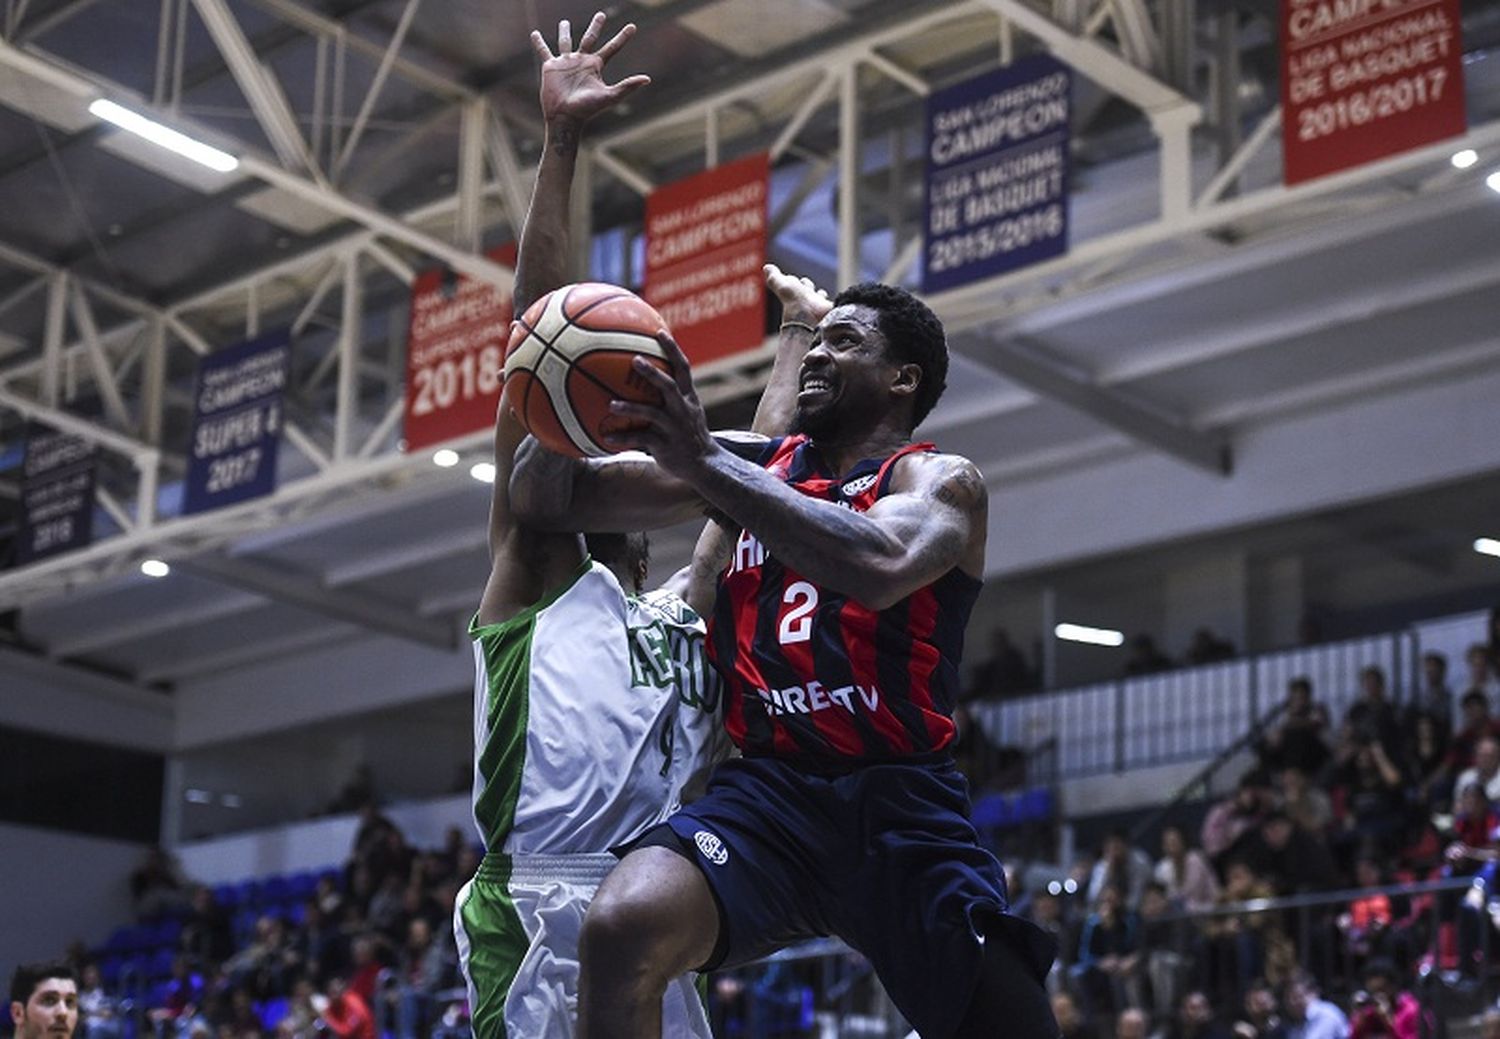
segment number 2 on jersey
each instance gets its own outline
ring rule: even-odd
[[[811,637],[812,615],[818,604],[818,588],[807,581],[797,581],[788,586],[783,597],[783,603],[791,607],[781,618],[778,636],[781,644],[789,644],[808,641]]]

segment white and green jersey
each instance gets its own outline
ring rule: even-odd
[[[626,595],[612,571],[587,559],[569,583],[551,597],[499,624],[470,626],[476,655],[474,816],[487,851],[516,855],[604,852],[640,835],[679,808],[683,787],[696,772],[722,758],[730,747],[721,725],[721,683],[705,654],[705,622],[677,595],[660,590],[639,597]]]

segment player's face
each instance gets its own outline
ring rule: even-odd
[[[884,414],[892,405],[890,390],[899,369],[878,326],[878,313],[872,308],[858,304],[848,304],[835,308],[821,321],[816,339],[801,363],[794,429],[816,438],[836,433],[856,416]]]
[[[26,1003],[11,1002],[11,1014],[18,1039],[70,1039],[76,1027],[78,1018],[78,1001],[76,985],[71,979],[48,978],[39,982]]]

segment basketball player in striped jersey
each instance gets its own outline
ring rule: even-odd
[[[609,851],[638,837],[677,808],[686,785],[729,749],[721,725],[721,680],[706,662],[704,614],[712,600],[714,576],[731,543],[713,523],[704,530],[694,561],[659,590],[643,594],[647,563],[645,536],[542,532],[516,520],[514,503],[546,497],[559,482],[548,474],[563,460],[540,456],[516,478],[515,457],[544,455],[502,405],[495,429],[495,479],[490,520],[492,571],[471,629],[476,658],[474,815],[487,851],[481,867],[456,900],[455,929],[477,1039],[563,1039],[574,1035],[578,969],[577,940],[589,898],[617,859]],[[605,16],[598,14],[573,48],[569,23],[562,22],[555,56],[536,33],[532,43],[542,61],[541,96],[546,142],[519,251],[515,288],[515,312],[564,281],[569,252],[568,203],[579,138],[585,122],[646,82],[640,76],[605,85],[602,66],[633,35],[632,25],[601,45]],[[659,1035],[707,1038],[711,1033],[691,977],[678,976],[658,994]],[[756,423],[784,429],[790,417],[797,363],[807,343],[795,337],[782,343]],[[820,314],[830,305],[811,286],[771,268],[767,282],[797,313]]]
[[[714,661],[727,681],[727,728],[745,755],[716,769],[706,794],[647,835],[599,889],[582,933],[581,1030],[586,1038],[657,1035],[661,986],[683,970],[739,965],[801,938],[835,934],[869,958],[897,1007],[924,1038],[1049,1039],[1057,1034],[1043,983],[1054,949],[1040,929],[1009,915],[1001,867],[975,840],[965,783],[950,757],[963,630],[980,587],[987,528],[987,491],[974,465],[911,437],[942,393],[948,360],[943,328],[931,310],[903,289],[867,283],[844,290],[815,328],[800,370],[793,436],[765,441],[754,462],[739,456],[709,434],[682,352],[665,336],[672,374],[636,367],[663,394],[661,407],[616,401],[611,408],[639,429],[616,437],[611,446],[644,450],[653,460],[609,459],[574,463],[564,509],[527,515],[530,522],[607,530],[621,514],[646,527],[709,509],[743,528],[719,585],[708,638]]]

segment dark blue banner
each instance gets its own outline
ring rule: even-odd
[[[283,417],[283,397],[290,369],[290,333],[284,330],[228,348],[201,361],[195,395],[195,413],[184,494],[183,513],[201,512],[272,493],[275,487],[277,451]]]
[[[19,533],[15,554],[16,564],[21,565],[88,545],[92,538],[97,448],[80,437],[58,432],[44,425],[31,423],[27,428],[20,494],[21,503]]]
[[[1068,179],[1072,72],[1050,56],[1040,55],[930,95],[927,104],[927,154],[924,211],[924,291],[930,293],[990,277],[1066,253],[1068,240]]]

